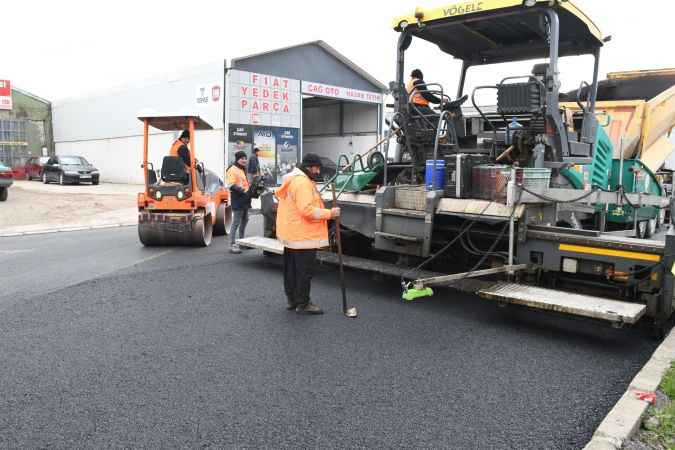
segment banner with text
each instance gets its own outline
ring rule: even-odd
[[[229,81],[227,94],[229,98],[229,122],[233,123],[264,126],[299,128],[302,114],[301,107],[300,81],[282,77],[237,70],[229,70],[227,76]]]
[[[381,104],[383,101],[383,97],[381,93],[365,91],[336,86],[313,82],[302,81],[302,93],[315,96],[334,98],[345,100],[361,102]]]
[[[13,105],[12,104],[12,100],[11,85],[10,80],[0,80],[0,110],[11,110]]]

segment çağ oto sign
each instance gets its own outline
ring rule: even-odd
[[[379,104],[383,102],[383,96],[379,93],[359,90],[319,83],[302,81],[302,93],[322,97],[326,97],[347,100]]]

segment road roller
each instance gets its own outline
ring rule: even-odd
[[[143,165],[145,187],[144,192],[138,194],[138,207],[139,215],[138,232],[141,243],[145,246],[209,246],[214,235],[227,235],[230,229],[232,213],[229,201],[229,192],[222,179],[212,172],[207,170],[203,163],[198,160],[195,141],[195,130],[209,130],[213,127],[197,115],[145,115],[139,114],[138,119],[143,122]],[[190,165],[186,164],[180,156],[172,156],[167,148],[160,167],[157,171],[153,164],[148,161],[150,127],[164,131],[189,130]]]

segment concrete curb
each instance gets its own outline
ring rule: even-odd
[[[640,427],[642,419],[648,408],[649,402],[636,398],[636,391],[642,391],[655,392],[663,377],[675,359],[675,329],[673,329],[654,353],[650,359],[631,382],[627,390],[601,423],[595,432],[590,442],[585,446],[583,450],[616,450],[621,449],[623,443],[632,437]]]
[[[135,221],[133,222],[126,222],[122,223],[98,225],[84,226],[77,226],[53,228],[18,232],[3,233],[0,229],[0,238],[15,237],[35,235],[55,233],[65,232],[80,231],[93,230],[114,228],[131,226],[135,226],[139,223]],[[258,209],[250,209],[249,214],[254,216],[261,215],[261,211]]]
[[[54,228],[45,229],[29,231],[5,233],[0,232],[0,238],[13,237],[47,234],[54,233],[67,232],[91,230],[115,228],[130,226],[136,226],[138,222],[127,222],[123,223],[85,226],[78,226]]]

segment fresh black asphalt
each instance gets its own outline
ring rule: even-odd
[[[353,448],[580,449],[658,344],[641,329],[614,330],[607,326],[513,308],[502,309],[477,297],[448,290],[412,304],[402,304],[397,279],[374,279],[368,274],[348,271],[348,299],[359,307],[359,319],[351,320],[340,315],[340,292],[335,268],[321,267],[313,285],[313,299],[327,310],[322,317],[306,317],[285,311],[279,260],[250,251],[238,256],[227,254],[222,237],[209,249],[175,249],[167,253],[139,253],[109,270],[91,271],[89,278],[33,295],[0,297],[0,448]],[[40,279],[39,266],[53,250],[76,240],[112,242],[138,250],[134,228],[43,236],[34,258],[35,281]],[[11,252],[36,243],[29,238],[0,239],[0,264],[9,265],[22,254]],[[89,253],[86,245],[62,258],[64,269]],[[17,275],[4,280],[13,286],[20,281]]]

